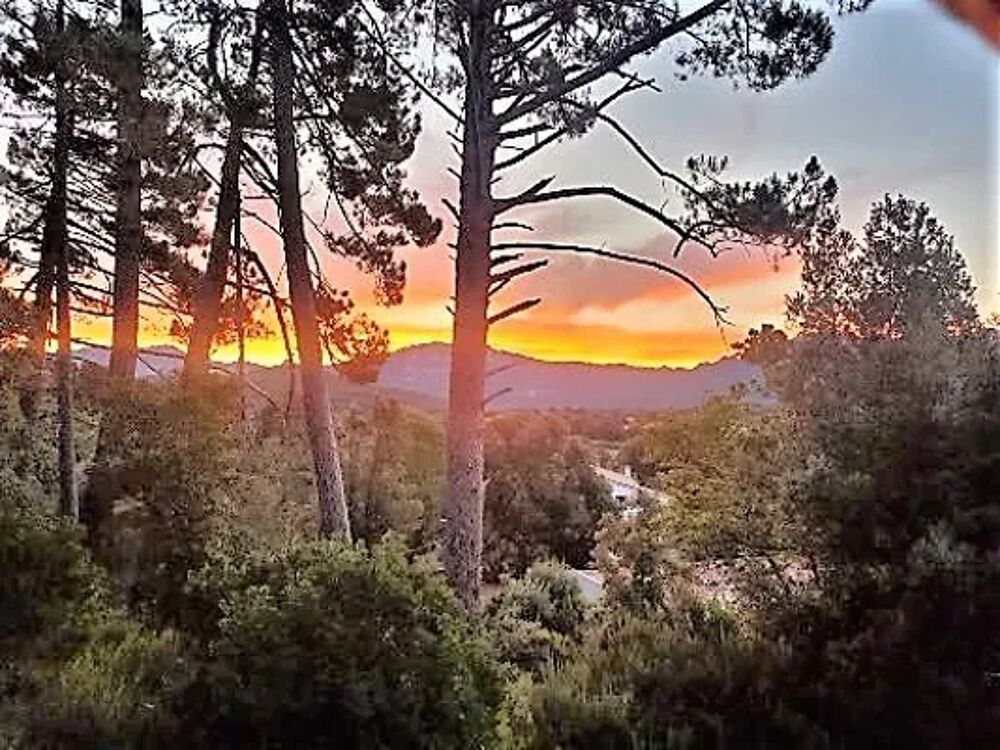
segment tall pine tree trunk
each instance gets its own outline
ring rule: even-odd
[[[121,50],[117,72],[119,82],[117,124],[117,196],[115,230],[115,252],[113,296],[112,343],[109,370],[113,379],[133,380],[138,354],[139,296],[139,277],[142,239],[141,212],[141,141],[143,64],[143,13],[141,0],[121,0],[120,42]]]
[[[57,440],[60,513],[76,520],[79,514],[79,509],[75,471],[75,453],[73,419],[73,368],[70,349],[71,337],[68,220],[68,181],[69,153],[73,124],[66,78],[63,68],[64,63],[59,61],[55,77],[55,136],[50,211],[48,218],[53,254],[56,259],[56,282],[58,347],[56,363],[57,409]],[[57,2],[57,29],[61,36],[65,31],[64,2]]]
[[[488,324],[487,320],[490,267],[490,238],[494,207],[490,186],[497,142],[490,79],[489,41],[491,14],[484,3],[473,2],[465,99],[465,124],[460,188],[461,194],[455,282],[455,302],[447,432],[447,495],[445,505],[445,542],[443,552],[444,569],[452,586],[463,603],[470,608],[478,605],[483,541],[484,465],[484,390]]]
[[[117,383],[134,381],[138,353],[139,285],[142,240],[141,195],[143,48],[143,17],[142,0],[121,0],[121,17],[119,27],[120,54],[117,61],[118,99],[117,124],[115,242],[113,291],[112,344],[109,366],[110,379]],[[98,434],[95,455],[81,503],[80,516],[88,531],[88,543],[97,559],[110,560],[113,543],[111,524],[113,516],[113,501],[106,489],[114,445],[108,435],[117,431],[118,425],[108,421],[124,418],[112,408],[105,408]]]
[[[243,135],[242,127],[237,118],[233,118],[227,140],[220,181],[220,189],[212,238],[206,270],[199,283],[194,302],[194,317],[184,364],[184,377],[188,380],[208,373],[212,341],[218,330],[230,262],[233,232],[239,207],[239,184]]]
[[[20,391],[19,402],[22,414],[29,423],[33,423],[37,412],[38,398],[42,383],[46,352],[46,346],[49,337],[52,313],[52,299],[56,270],[56,259],[52,234],[52,203],[53,197],[51,191],[44,208],[44,220],[39,267],[35,282],[30,333],[28,344],[28,357],[29,369]]]
[[[350,526],[328,392],[327,374],[323,365],[315,300],[304,232],[293,116],[294,73],[287,6],[284,0],[269,0],[271,35],[274,135],[277,154],[280,221],[299,356],[306,426],[314,462],[320,513],[320,535],[337,536],[350,541]]]
[[[50,330],[52,311],[52,297],[55,275],[55,259],[52,252],[51,229],[51,195],[45,207],[43,234],[39,268],[35,281],[34,298],[32,306],[30,336],[28,343],[28,360],[30,369],[24,382],[19,397],[19,402],[22,413],[29,423],[33,422],[37,411],[38,396],[43,376],[46,348]]]

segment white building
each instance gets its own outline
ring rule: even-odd
[[[593,569],[570,569],[568,572],[578,586],[584,601],[590,604],[596,604],[600,602],[604,594],[604,576],[599,570]]]
[[[614,501],[622,515],[627,517],[636,515],[640,509],[640,498],[645,497],[655,499],[662,503],[667,501],[667,496],[655,490],[642,486],[635,478],[630,466],[624,467],[624,471],[620,472],[593,465],[592,468],[597,476],[601,478],[607,485]]]

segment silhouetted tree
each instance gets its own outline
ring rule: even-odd
[[[831,48],[834,32],[823,10],[792,0],[714,0],[692,6],[653,2],[575,2],[568,0],[455,0],[437,4],[440,34],[458,61],[446,80],[454,82],[462,103],[460,112],[437,100],[461,131],[460,205],[451,207],[457,221],[453,347],[449,396],[447,526],[443,555],[446,573],[466,604],[477,602],[482,554],[483,460],[486,343],[488,327],[539,304],[539,298],[522,301],[496,313],[489,310],[490,299],[514,280],[547,264],[544,258],[517,265],[524,252],[581,254],[642,266],[669,274],[693,288],[720,321],[725,312],[690,278],[664,260],[576,242],[523,241],[500,238],[497,233],[530,228],[510,215],[520,209],[556,201],[598,198],[613,201],[652,220],[675,238],[664,242],[664,258],[692,244],[714,253],[727,244],[754,243],[782,252],[802,241],[824,214],[837,188],[813,160],[802,173],[751,183],[727,184],[720,178],[726,160],[704,158],[691,161],[688,178],[659,164],[607,110],[613,102],[630,93],[656,86],[628,69],[636,60],[669,42],[680,77],[701,72],[729,78],[758,90],[771,89],[786,80],[812,74]],[[676,216],[611,185],[555,187],[553,175],[512,196],[496,196],[494,190],[500,176],[562,139],[582,136],[599,122],[615,131],[656,174],[682,196],[687,212]],[[836,2],[841,10],[856,10],[869,2]],[[597,99],[593,88],[615,84],[607,95]]]
[[[404,187],[401,165],[412,153],[420,123],[413,114],[413,86],[387,68],[387,55],[412,43],[414,31],[404,18],[410,3],[381,4],[378,16],[363,3],[353,2],[334,7],[300,3],[288,17],[295,73],[293,95],[299,153],[319,156],[324,188],[330,191],[326,208],[335,207],[339,216],[315,219],[304,210],[304,225],[311,227],[335,256],[347,258],[375,277],[377,299],[384,304],[400,303],[406,267],[392,255],[395,248],[411,242],[424,247],[436,238],[441,223],[431,218],[412,190]],[[240,173],[257,188],[261,197],[277,200],[277,178],[270,166],[273,147],[260,137],[270,126],[261,104],[270,70],[257,64],[267,39],[255,10],[212,0],[200,0],[193,7],[200,19],[189,42],[208,60],[198,74],[206,91],[229,126],[219,190],[215,239],[202,287],[206,295],[195,308],[186,370],[193,371],[206,366],[212,331],[217,329],[228,244],[223,242],[226,224],[232,225],[233,201],[238,198]],[[355,329],[369,331],[374,324],[359,318]],[[315,269],[317,287],[327,287],[320,267]],[[247,211],[251,220],[262,221],[258,214]],[[274,298],[279,309],[284,301]]]
[[[141,130],[143,118],[143,87],[145,62],[143,30],[143,10],[141,0],[121,0],[115,79],[118,91],[116,142],[116,198],[112,338],[109,372],[113,378],[128,380],[134,379],[138,350],[139,306],[139,280],[142,249],[141,166]]]
[[[873,204],[861,240],[856,240],[845,230],[820,234],[801,249],[803,290],[789,299],[788,316],[806,334],[839,334],[867,339],[897,338],[932,321],[955,333],[978,325],[973,286],[964,261],[951,236],[931,213],[927,205],[902,196],[894,198],[887,195],[880,202]]]
[[[199,1],[189,7],[182,3],[178,14],[189,14],[195,18],[194,29],[207,31],[203,54],[205,64],[194,67],[195,76],[218,101],[227,127],[219,176],[214,224],[206,269],[199,280],[193,303],[184,372],[186,377],[207,372],[213,340],[219,335],[225,307],[225,293],[231,265],[231,249],[242,240],[237,229],[241,210],[240,181],[244,155],[246,129],[262,121],[265,98],[260,83],[264,39],[259,7],[250,13],[235,13],[224,3]],[[223,36],[231,40],[229,48],[223,49]],[[247,61],[240,77],[238,61]],[[238,273],[243,274],[242,258],[238,258]],[[191,50],[181,47],[184,54]]]
[[[58,0],[55,10],[55,33],[59,35],[54,72],[54,105],[55,115],[52,181],[44,232],[47,247],[56,259],[56,307],[58,346],[57,361],[57,442],[59,477],[59,507],[62,514],[74,519],[80,515],[75,469],[75,445],[73,421],[73,366],[71,357],[70,254],[68,231],[68,179],[70,152],[70,141],[73,135],[73,109],[67,65],[70,59],[66,52],[65,0]]]

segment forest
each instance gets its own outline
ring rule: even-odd
[[[817,73],[837,43],[836,17],[865,14],[874,0],[156,0],[0,0],[0,677],[0,746],[15,748],[734,748],[1000,748],[1000,318],[981,309],[965,256],[930,204],[893,193],[875,200],[860,231],[845,226],[839,182],[814,155],[797,170],[737,179],[726,155],[697,154],[671,167],[613,113],[615,103],[641,92],[664,96],[693,78],[719,78],[760,96]],[[498,411],[487,360],[490,329],[545,302],[515,291],[528,278],[560,284],[551,259],[569,256],[645,271],[682,288],[726,331],[731,310],[678,262],[687,253],[717,259],[734,250],[799,264],[800,287],[784,299],[786,327],[762,324],[731,346],[730,355],[760,367],[765,382],[708,398],[699,408],[631,413],[595,410]],[[449,243],[452,335],[445,414],[376,390],[393,333],[368,314],[328,261],[352,267],[386,308],[402,304],[409,272],[401,251]],[[596,131],[609,132],[663,188],[659,203],[612,184],[579,184],[529,171],[534,158],[570,140],[586,144]],[[654,249],[587,241],[587,226],[555,234],[532,225],[535,207],[596,201],[660,231]],[[441,126],[454,156],[442,205],[415,188],[408,169],[422,132]],[[154,316],[183,350],[175,372],[136,377],[147,358],[141,328]],[[273,336],[284,355],[282,378],[249,377],[248,343]],[[644,489],[636,508],[624,514],[594,465],[631,471]],[[638,72],[647,57],[664,56],[676,78],[669,87]],[[82,345],[107,351],[107,366],[79,359]],[[596,600],[580,587],[581,570],[602,583]],[[351,401],[344,391],[360,383],[375,397]],[[97,321],[108,327],[106,342],[86,337]],[[219,347],[236,347],[236,362],[219,362]]]

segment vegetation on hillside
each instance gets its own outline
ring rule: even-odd
[[[812,157],[800,172],[729,183],[726,158],[693,157],[684,175],[664,167],[606,110],[614,100],[653,85],[628,72],[634,59],[671,44],[678,77],[710,73],[763,91],[815,72],[834,44],[828,6],[791,0],[714,0],[693,4],[551,0],[260,2],[170,0],[150,18],[139,0],[0,0],[0,94],[14,109],[0,176],[7,216],[0,256],[0,746],[18,748],[607,748],[842,747],[985,748],[1000,745],[1000,333],[979,317],[963,255],[928,206],[900,195],[877,201],[859,237],[841,228],[836,183]],[[530,242],[493,235],[532,229],[512,212],[546,202],[596,197],[615,202],[672,232],[671,251],[759,246],[775,260],[796,252],[802,264],[802,291],[787,300],[788,332],[762,325],[734,348],[766,373],[766,395],[739,389],[690,410],[633,417],[584,411],[487,414],[487,328],[540,302],[536,297],[491,313],[489,300],[515,280],[547,265],[524,252],[574,253],[651,268],[685,284],[724,322],[712,295],[668,262],[574,242]],[[330,397],[328,364],[353,381],[372,383],[387,351],[387,336],[324,276],[318,250],[349,260],[372,279],[380,302],[398,304],[406,275],[395,248],[433,243],[442,227],[405,180],[419,130],[418,92],[455,121],[460,157],[452,370],[447,417],[400,404],[385,394],[353,405]],[[514,195],[497,195],[499,176],[560,139],[582,137],[599,125],[611,128],[678,195],[676,216],[609,186],[558,187],[550,176]],[[178,375],[136,379],[140,311],[157,309],[190,346]],[[269,306],[288,353],[287,392],[273,393],[246,380],[244,347]],[[73,325],[83,316],[111,318],[109,368],[73,362]],[[592,466],[631,466],[649,492],[624,514]],[[281,237],[285,267],[270,269],[247,240],[246,219]],[[299,168],[315,170],[337,221],[309,214]],[[430,84],[406,63],[411,50],[441,49]],[[230,340],[241,346],[237,366],[213,372],[211,346]],[[862,11],[871,0],[829,2],[840,12]],[[598,102],[589,97],[610,82],[620,86]]]

